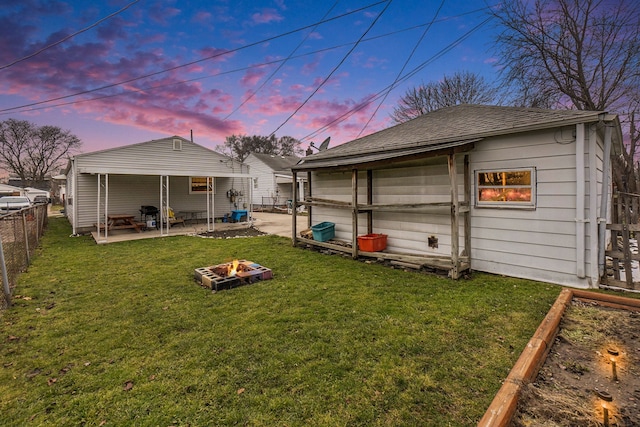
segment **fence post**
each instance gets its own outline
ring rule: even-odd
[[[23,231],[25,242],[25,246],[27,265],[31,264],[30,263],[30,253],[29,249],[28,232],[26,218],[25,212],[23,209],[22,213]]]
[[[7,306],[7,307],[11,306],[11,295],[9,282],[8,277],[7,268],[4,255],[4,251],[2,243],[2,237],[0,234],[0,267],[2,271],[3,290],[4,296]]]

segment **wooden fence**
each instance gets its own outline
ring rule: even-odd
[[[611,246],[605,251],[606,259],[606,271],[602,280],[603,284],[634,290],[640,290],[640,255],[638,249],[638,238],[640,238],[640,226],[638,222],[640,211],[640,195],[620,192],[615,192],[612,197],[612,215],[611,224],[607,224],[607,228],[611,233]]]

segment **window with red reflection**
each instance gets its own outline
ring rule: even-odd
[[[490,206],[533,207],[535,204],[535,168],[528,168],[526,169],[502,170],[492,170],[476,171],[477,197],[477,206]]]

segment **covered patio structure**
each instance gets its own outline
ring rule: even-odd
[[[242,164],[214,151],[209,150],[183,138],[173,137],[96,152],[77,155],[70,160],[67,170],[67,183],[68,195],[65,208],[75,234],[94,232],[98,242],[107,242],[112,234],[131,233],[151,236],[155,229],[161,237],[171,235],[171,225],[175,227],[204,223],[207,231],[214,231],[216,222],[229,221],[235,212],[235,217],[248,218],[250,214],[251,177]]]

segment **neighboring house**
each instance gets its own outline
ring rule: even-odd
[[[213,229],[214,220],[237,209],[247,209],[248,199],[251,189],[249,183],[250,176],[244,166],[228,157],[177,136],[78,155],[71,158],[65,171],[66,183],[65,211],[73,227],[73,234],[96,230],[96,224],[105,223],[109,214],[135,215],[143,222],[142,206],[154,206],[161,211],[160,222],[169,217],[169,206],[178,214],[205,220],[210,224],[208,229]]]
[[[245,159],[244,164],[249,166],[249,172],[254,178],[252,202],[254,206],[268,207],[279,206],[285,206],[288,200],[292,200],[292,176],[291,167],[301,159],[295,156],[283,156],[259,153],[252,153]],[[297,187],[298,194],[304,191],[306,179],[299,175]]]
[[[22,188],[6,184],[0,184],[0,197],[5,196],[23,196],[24,194],[24,189]]]
[[[326,222],[335,223],[335,237],[351,244],[349,248],[298,237],[293,229],[293,241],[315,244],[349,252],[354,256],[372,256],[448,270],[455,279],[468,269],[585,288],[597,286],[604,269],[604,252],[608,234],[605,229],[610,210],[611,157],[622,152],[622,136],[618,117],[604,112],[536,109],[472,105],[460,105],[435,111],[398,125],[305,158],[293,168],[294,175],[310,172],[311,198],[293,203],[310,207],[310,225]],[[388,234],[386,251],[363,253],[357,247],[357,236],[370,233]]]
[[[33,203],[37,195],[38,196],[43,196],[47,198],[48,200],[50,197],[50,192],[45,190],[40,189],[33,187],[25,187],[24,190],[25,190],[25,194],[29,199]]]

